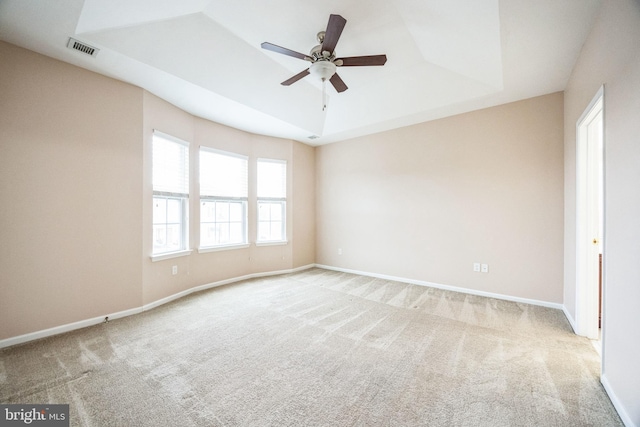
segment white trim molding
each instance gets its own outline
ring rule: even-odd
[[[259,241],[255,242],[255,246],[257,247],[272,246],[281,246],[286,245],[288,244],[288,240],[284,240],[280,241]]]
[[[150,257],[153,263],[154,262],[155,262],[174,258],[186,256],[190,255],[193,251],[192,249],[185,249],[187,250],[183,250],[174,252],[165,253],[163,254],[151,255]]]
[[[112,320],[136,314],[142,313],[143,311],[142,307],[139,307],[131,309],[79,321],[63,325],[58,326],[43,330],[5,339],[0,341],[0,349],[55,335],[60,334],[106,322]]]
[[[198,253],[204,253],[224,251],[228,250],[245,249],[250,247],[250,243],[242,243],[240,244],[224,245],[204,247],[198,247]]]
[[[153,302],[143,305],[142,311],[147,311],[175,300],[196,292],[202,291],[213,288],[237,282],[254,278],[264,277],[292,273],[305,270],[314,267],[314,264],[311,264],[291,269],[275,271],[271,272],[255,273],[218,281],[194,287],[189,289],[169,296]]]
[[[534,305],[563,310],[563,304],[544,301],[530,299],[517,297],[465,288],[442,284],[387,275],[343,268],[330,266],[319,264],[315,264],[316,267],[341,272],[355,274],[389,280],[412,284],[436,288],[451,291],[492,298]]]
[[[575,335],[576,331],[576,325],[575,320],[566,307],[566,306],[563,305],[562,307],[562,311],[563,311]]]
[[[9,338],[0,340],[0,349],[47,337],[56,335],[87,327],[92,326],[112,320],[137,314],[147,311],[193,293],[228,284],[237,282],[248,279],[293,273],[313,268],[314,264],[307,265],[290,269],[269,272],[255,273],[210,283],[195,287],[169,296],[142,306],[118,312],[79,321]]]
[[[626,427],[640,427],[640,424],[636,424],[629,414],[627,412],[625,408],[620,401],[609,383],[607,377],[603,372],[600,379],[603,386],[618,414]]]

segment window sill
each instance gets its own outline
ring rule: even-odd
[[[152,262],[162,261],[163,260],[180,257],[185,256],[189,256],[193,251],[189,249],[190,250],[185,250],[174,252],[166,253],[155,255],[151,255],[150,259],[151,257]]]
[[[218,246],[212,247],[204,247],[198,248],[198,253],[204,253],[221,251],[230,250],[241,249],[250,247],[250,245],[248,244],[235,244],[233,245]]]
[[[258,246],[270,246],[287,245],[289,241],[285,240],[283,241],[272,241],[256,242],[255,245]]]

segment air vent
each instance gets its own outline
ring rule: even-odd
[[[69,48],[83,53],[95,57],[99,51],[99,49],[88,45],[73,38],[69,38],[67,46]]]
[[[308,139],[314,140],[319,138],[319,136],[315,135],[310,135],[312,136],[308,136]]]

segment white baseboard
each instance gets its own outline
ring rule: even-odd
[[[626,427],[640,427],[640,425],[635,423],[631,418],[611,387],[611,386],[604,372],[601,376],[601,382],[603,386],[611,401],[623,422]]]
[[[255,273],[234,278],[227,279],[195,287],[169,296],[142,306],[118,312],[83,320],[38,331],[1,340],[0,341],[0,349],[55,335],[95,325],[104,322],[106,318],[113,320],[147,311],[157,307],[188,295],[192,293],[248,279],[285,274],[301,271],[314,267],[314,263],[291,269],[259,273]]]
[[[575,320],[568,311],[564,305],[562,307],[563,312],[569,323],[572,328],[573,332],[576,333],[576,329],[577,331]]]
[[[0,340],[0,349],[11,346],[20,344],[39,339],[95,325],[104,322],[106,318],[112,320],[140,313],[144,310],[140,307],[139,307],[131,309],[92,318],[59,326],[18,336]]]
[[[291,273],[305,270],[314,267],[314,264],[310,264],[292,269],[281,270],[268,272],[254,273],[201,285],[189,289],[169,296],[145,305],[142,307],[143,311],[149,310],[183,297],[195,292],[203,291],[209,289],[237,282],[254,278],[264,277]]]
[[[562,310],[564,307],[562,304],[505,295],[465,288],[418,280],[361,271],[336,267],[319,264],[315,264],[315,267],[336,271],[366,276],[412,284],[436,288],[451,291],[475,295],[504,300],[540,306]]]

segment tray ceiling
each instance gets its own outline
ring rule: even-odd
[[[259,1],[180,0],[0,0],[0,39],[132,84],[143,88],[197,116],[251,132],[297,140],[314,145],[332,142],[563,90],[601,1],[597,0],[427,0],[387,0],[303,2],[296,0]],[[316,43],[316,33],[325,29],[330,13],[342,15],[348,21],[336,48],[339,57],[384,54],[389,58],[384,67],[343,67],[337,71],[350,89],[340,94],[327,84],[328,108],[322,112],[322,84],[308,76],[291,86],[283,87],[279,83],[307,68],[309,63],[259,48],[264,40],[306,54]],[[101,50],[93,57],[66,48],[70,36]]]

